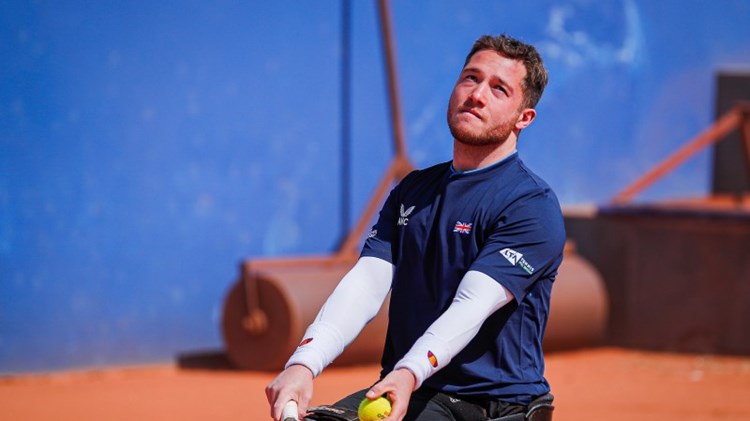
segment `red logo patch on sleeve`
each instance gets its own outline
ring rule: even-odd
[[[430,363],[434,368],[437,368],[438,366],[438,361],[436,356],[430,351],[428,351],[427,356]]]
[[[301,342],[298,346],[298,347],[302,347],[313,341],[313,339],[312,337],[302,340]]]

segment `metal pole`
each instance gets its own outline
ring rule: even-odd
[[[388,86],[389,100],[395,152],[397,157],[406,157],[404,128],[402,114],[398,85],[396,55],[389,2],[386,0],[378,0],[381,28],[384,46]]]
[[[351,77],[351,52],[350,43],[351,9],[349,0],[342,0],[341,31],[341,108],[340,114],[341,122],[341,212],[341,225],[346,231],[341,236],[345,238],[350,228],[351,220],[350,210],[351,198],[351,129],[350,121],[351,117],[350,95]]]

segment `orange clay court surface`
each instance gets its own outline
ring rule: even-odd
[[[75,371],[68,372],[0,377],[0,420],[233,420],[270,420],[263,388],[273,377],[274,373],[234,371],[224,364],[194,363],[171,364]],[[554,353],[547,356],[547,375],[556,397],[554,421],[591,420],[623,421],[642,420],[750,420],[750,357],[736,357],[658,353],[614,348],[599,348],[587,350]],[[375,379],[379,368],[373,365],[344,368],[331,367],[317,379],[313,403],[330,403],[345,392],[366,386]]]

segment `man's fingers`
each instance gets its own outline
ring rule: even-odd
[[[291,366],[280,373],[266,388],[266,393],[270,406],[270,410],[271,418],[277,421],[281,420],[285,406],[290,401],[295,401],[299,409],[298,413],[304,413],[312,397],[312,374],[309,369],[302,366]]]
[[[398,421],[402,420],[406,413],[407,409],[407,404],[401,400],[397,399],[392,401],[392,407],[390,415],[385,420],[398,420]]]
[[[381,396],[385,393],[385,389],[382,385],[382,382],[378,382],[380,383],[375,384],[365,395],[367,399],[373,400]]]
[[[308,406],[309,408],[310,399],[306,397],[302,396],[300,396],[297,400],[297,408],[300,421],[305,416],[303,415],[307,413]]]

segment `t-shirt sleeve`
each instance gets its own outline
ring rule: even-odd
[[[381,210],[377,222],[372,227],[367,236],[360,257],[370,256],[379,258],[395,264],[393,256],[393,243],[397,234],[396,230],[399,213],[399,198],[400,184],[392,189]]]
[[[470,269],[482,272],[493,278],[510,291],[519,303],[534,284],[541,276],[555,276],[554,271],[561,258],[565,240],[565,230],[559,204],[551,192],[542,192],[523,200],[520,200],[500,215],[493,227],[482,249]]]

